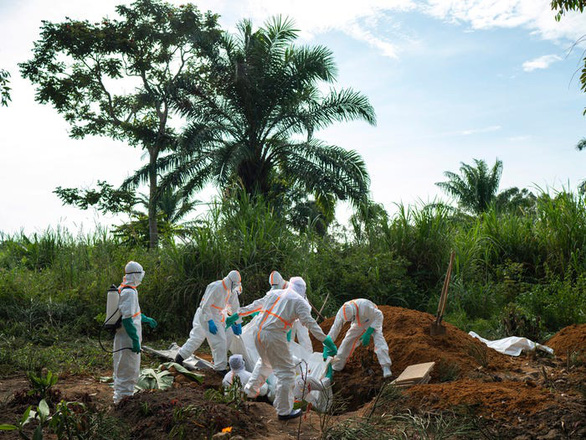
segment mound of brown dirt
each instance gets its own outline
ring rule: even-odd
[[[407,390],[408,404],[411,408],[446,410],[464,406],[474,407],[477,413],[493,419],[503,420],[529,416],[555,405],[555,396],[549,391],[533,383],[508,381],[498,382],[483,382],[475,380],[464,379],[450,383],[418,385]]]
[[[568,353],[577,352],[586,353],[586,324],[575,324],[564,328],[547,341],[546,345],[552,348],[557,356],[562,357],[566,357]]]
[[[237,409],[222,403],[216,403],[205,398],[203,387],[188,387],[176,388],[165,391],[157,391],[137,393],[132,397],[124,400],[117,406],[116,411],[117,416],[122,418],[131,428],[131,438],[156,439],[176,436],[182,438],[186,436],[194,438],[208,438],[225,428],[230,428],[233,435],[249,436],[253,433],[264,430],[263,424],[254,413],[253,407],[248,403],[243,403],[241,407]]]
[[[393,363],[392,368],[394,375],[398,376],[407,366],[425,362],[436,362],[436,366],[432,374],[432,382],[452,380],[469,375],[477,369],[492,370],[505,367],[510,361],[508,357],[497,352],[449,323],[444,323],[447,330],[445,335],[430,337],[429,327],[435,317],[431,314],[398,307],[379,306],[384,315],[383,332],[388,345],[391,358]],[[355,409],[370,400],[380,388],[383,382],[382,371],[377,359],[372,342],[369,346],[357,348],[343,370],[334,377],[336,384],[334,391],[338,390],[343,397],[348,399],[348,409]],[[327,318],[320,326],[327,333],[333,324],[334,318]],[[339,346],[350,325],[346,324],[335,343]],[[322,350],[321,344],[314,340],[314,350]]]

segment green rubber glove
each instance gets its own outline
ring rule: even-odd
[[[323,356],[325,360],[326,358],[331,356],[332,357],[336,355],[337,353],[337,348],[331,337],[330,338],[329,334],[323,342],[324,347]]]
[[[143,314],[141,314],[141,322],[144,323],[148,324],[152,329],[156,328],[158,324],[156,320],[152,318],[148,317]]]
[[[226,324],[226,329],[233,325],[239,318],[238,312],[233,314],[227,317],[225,322]]]
[[[361,343],[363,346],[367,346],[370,342],[371,336],[374,331],[375,330],[371,327],[369,327],[364,334],[360,337],[361,341]]]
[[[289,342],[291,341],[292,333],[292,329],[290,329],[287,333],[286,338],[287,336],[287,341]]]
[[[256,312],[255,312],[249,315],[252,319],[253,318],[259,314],[261,313],[258,311]]]
[[[331,364],[329,364],[326,372],[325,377],[330,379],[330,382],[333,378],[333,371],[334,371]]]
[[[133,318],[126,318],[122,319],[122,323],[125,330],[128,335],[132,341],[132,352],[137,353],[141,352],[140,340],[139,342],[138,334],[136,328],[133,323]]]

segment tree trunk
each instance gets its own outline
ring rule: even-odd
[[[149,232],[149,249],[156,249],[158,246],[158,236],[157,213],[157,196],[158,194],[157,177],[156,161],[158,154],[157,148],[149,148],[149,201],[148,210]]]

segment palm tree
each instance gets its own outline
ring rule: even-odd
[[[455,197],[458,201],[460,207],[466,211],[478,214],[485,212],[496,197],[501,177],[503,164],[500,160],[496,159],[495,165],[489,171],[488,166],[484,160],[474,159],[475,166],[461,162],[460,171],[461,175],[448,171],[443,173],[449,180],[445,182],[435,183],[447,193]]]
[[[367,196],[370,181],[364,161],[358,153],[325,143],[313,137],[314,132],[338,121],[363,120],[372,125],[376,123],[374,110],[365,96],[350,89],[331,90],[324,96],[320,86],[335,82],[336,70],[332,52],[323,46],[301,47],[293,45],[298,33],[290,20],[276,17],[254,32],[249,20],[239,22],[237,35],[225,34],[221,42],[220,55],[211,62],[205,82],[198,78],[185,83],[176,100],[177,109],[190,121],[183,134],[183,146],[160,160],[159,168],[167,173],[162,182],[165,186],[182,187],[187,195],[211,181],[223,188],[235,183],[240,185],[252,196],[262,195],[268,202],[278,195],[277,183],[285,181],[289,187],[301,188],[307,193],[323,199],[334,195],[337,200],[349,200],[357,204]]]

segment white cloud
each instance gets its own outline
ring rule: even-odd
[[[549,54],[551,55],[546,55],[524,62],[522,66],[525,72],[530,72],[539,69],[546,69],[550,67],[554,63],[563,59],[557,55]]]
[[[461,130],[449,132],[442,133],[441,136],[468,136],[478,134],[493,132],[501,130],[503,128],[499,125],[492,125],[494,126],[483,127],[485,128],[473,129]]]
[[[523,27],[539,35],[543,38],[549,40],[567,39],[571,41],[576,41],[586,33],[586,14],[571,12],[565,15],[560,22],[555,22],[555,13],[551,9],[549,0],[426,0],[426,4],[422,5],[422,9],[430,15],[443,20],[468,24],[474,29],[508,28]]]
[[[378,19],[386,17],[386,12],[393,12],[411,10],[416,8],[415,2],[411,0],[365,0],[358,2],[341,2],[333,0],[244,0],[238,3],[237,18],[246,17],[252,19],[255,25],[260,25],[270,17],[279,15],[293,19],[302,39],[309,40],[318,34],[333,30],[340,31],[357,40],[362,41],[378,50],[384,56],[393,58],[397,57],[399,45],[390,38],[399,41],[406,40],[404,35],[383,36],[377,29]],[[235,12],[232,2],[209,0],[203,0],[197,3],[201,9],[209,9],[219,13],[230,21]],[[231,27],[235,23],[228,23]],[[389,30],[385,23],[385,30]]]

